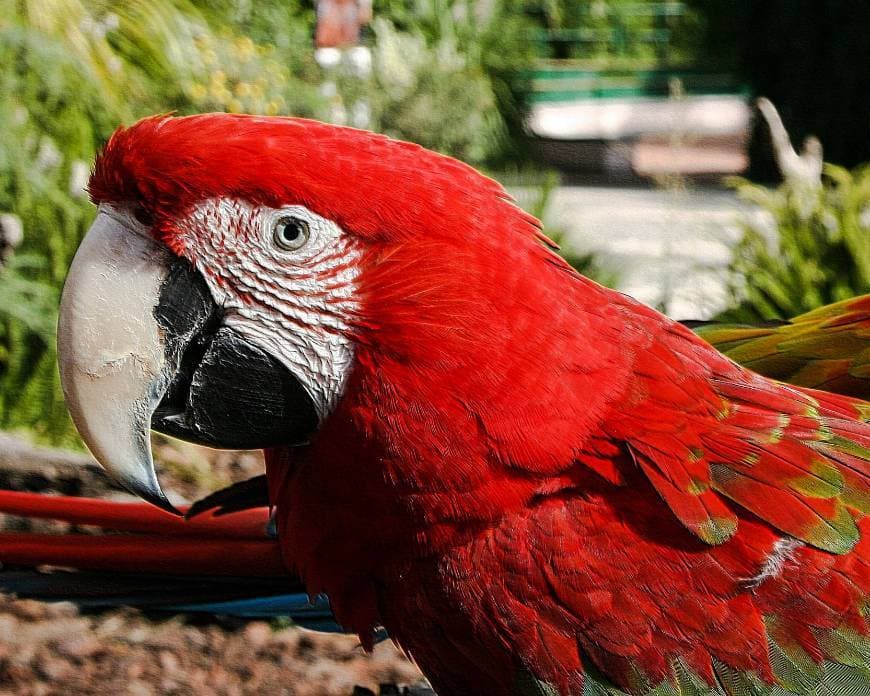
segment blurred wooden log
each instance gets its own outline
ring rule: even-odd
[[[86,454],[37,446],[9,433],[0,432],[0,488],[6,489],[39,492],[54,492],[70,495],[98,496],[121,490],[102,470],[92,457]]]

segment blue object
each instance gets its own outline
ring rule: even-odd
[[[295,593],[291,594],[210,602],[203,602],[167,605],[166,610],[176,612],[198,612],[247,618],[264,618],[289,617],[298,625],[312,630],[341,633],[345,632],[334,620],[327,597],[320,595],[310,602],[307,593]]]

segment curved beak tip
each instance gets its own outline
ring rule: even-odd
[[[181,517],[185,514],[172,504],[156,481],[151,485],[141,483],[143,482],[121,481],[119,482],[131,493],[167,512],[175,516]]]

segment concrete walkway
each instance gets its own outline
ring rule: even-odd
[[[618,273],[620,290],[679,319],[703,319],[709,317],[726,306],[724,270],[730,258],[730,248],[739,237],[738,218],[746,209],[732,192],[714,189],[678,191],[652,189],[567,186],[555,190],[545,225],[566,232],[565,241],[580,251],[594,251],[602,263]]]

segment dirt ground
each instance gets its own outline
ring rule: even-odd
[[[250,694],[301,696],[345,696],[378,692],[382,684],[402,686],[420,682],[420,674],[389,641],[379,644],[371,655],[366,654],[352,636],[315,633],[294,627],[277,628],[261,621],[229,623],[192,623],[182,617],[150,618],[129,609],[85,616],[69,603],[45,604],[29,600],[0,599],[0,694],[5,696],[94,695],[130,696],[208,694],[231,696]]]
[[[418,670],[389,640],[378,644],[372,654],[365,653],[354,636],[311,632],[282,622],[246,621],[216,617],[149,615],[127,608],[88,614],[69,603],[44,603],[0,595],[0,696],[161,695],[215,694],[219,695],[366,696],[431,695]],[[34,449],[4,435],[0,440],[0,487],[102,497],[123,497],[83,456]],[[161,481],[175,501],[191,501],[227,484],[262,473],[262,462],[258,454],[217,452],[160,439],[154,447],[161,463]],[[8,531],[65,532],[66,524],[38,523],[0,515],[0,527]]]

